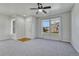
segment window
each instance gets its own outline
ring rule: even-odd
[[[59,33],[59,22],[60,22],[59,18],[53,18],[55,19],[51,19],[51,25],[50,23],[51,30],[50,28],[51,33]]]
[[[43,28],[43,32],[49,32],[49,20],[43,20],[42,22]]]
[[[48,32],[55,33],[59,33],[59,27],[60,21],[59,17],[50,19],[44,20],[42,20],[42,22],[43,32]]]

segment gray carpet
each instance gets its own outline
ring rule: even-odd
[[[71,44],[63,42],[55,41],[48,40],[38,39],[34,39],[36,40],[32,40],[24,43],[16,41],[17,40],[10,40],[0,41],[0,55],[3,56],[77,56],[78,55],[79,57],[79,55],[72,46]]]

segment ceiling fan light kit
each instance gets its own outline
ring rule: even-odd
[[[40,12],[42,12],[42,9],[37,10]]]

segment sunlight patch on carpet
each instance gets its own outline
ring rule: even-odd
[[[32,39],[24,37],[19,39],[18,40],[18,41],[25,42],[27,42],[31,40]]]

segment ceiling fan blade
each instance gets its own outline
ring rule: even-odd
[[[52,7],[50,6],[45,6],[47,7],[43,7],[43,9],[48,9]]]
[[[45,10],[41,10],[46,14],[47,12]]]
[[[39,8],[29,8],[32,10],[37,10]]]

